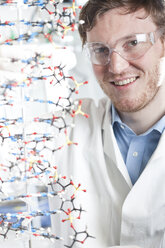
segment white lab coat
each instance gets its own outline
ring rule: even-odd
[[[165,248],[165,133],[163,133],[157,148],[140,177],[133,187],[117,144],[114,135],[111,124],[110,107],[110,102],[106,97],[100,101],[97,107],[92,100],[86,99],[83,102],[82,110],[91,116],[87,119],[82,115],[76,116],[75,127],[70,134],[70,139],[78,143],[78,147],[73,145],[58,152],[60,168],[62,174],[72,175],[75,181],[87,189],[87,193],[81,192],[79,199],[87,212],[82,214],[82,218],[87,225],[89,234],[93,235],[97,239],[87,239],[84,248],[101,248],[115,246],[138,246],[144,248]],[[59,227],[59,223],[52,219],[52,224],[55,231],[60,230],[61,236],[67,236],[67,230],[64,230],[64,223]],[[56,203],[52,200],[50,204],[53,210]]]

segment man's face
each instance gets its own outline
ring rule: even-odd
[[[158,87],[159,79],[159,70],[160,58],[164,56],[164,44],[159,38],[156,43],[150,48],[145,55],[135,60],[129,61],[129,62],[114,51],[111,55],[110,62],[106,65],[93,65],[93,69],[97,79],[101,87],[111,100],[119,112],[135,112],[143,108],[151,102],[161,87]],[[114,48],[117,41],[124,37],[137,33],[147,33],[155,31],[157,28],[150,16],[146,17],[146,12],[142,9],[130,14],[123,14],[123,8],[117,8],[107,12],[98,18],[96,24],[91,31],[87,32],[87,42],[102,42],[109,45],[109,47]],[[127,80],[127,84],[119,86],[119,82],[122,85],[124,80]]]

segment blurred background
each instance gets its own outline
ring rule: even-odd
[[[19,78],[21,73],[21,68],[18,63],[11,63],[10,58],[19,59],[22,57],[26,58],[36,52],[41,52],[48,56],[52,54],[52,66],[60,64],[65,67],[65,75],[72,76],[79,82],[83,82],[88,81],[88,84],[81,86],[79,90],[79,94],[75,94],[73,98],[91,98],[95,99],[97,105],[98,100],[104,96],[104,95],[99,87],[93,74],[92,67],[82,48],[81,41],[77,30],[74,32],[69,31],[63,39],[59,38],[55,39],[56,45],[62,47],[67,46],[66,50],[55,49],[51,44],[43,42],[36,43],[35,40],[30,43],[21,42],[13,45],[3,45],[3,40],[10,35],[15,35],[18,28],[20,33],[22,30],[22,26],[18,23],[18,27],[9,25],[4,27],[2,24],[0,27],[0,65],[1,77],[13,79],[14,78]],[[22,9],[20,11],[19,7],[0,5],[0,21],[3,23],[10,21],[21,20],[33,20],[40,17],[40,14],[37,7],[35,8]],[[41,82],[39,87],[28,88],[26,93],[31,97],[42,97],[43,100],[53,100],[58,93],[53,88],[51,85],[46,85]],[[17,200],[13,202],[0,202],[0,213],[14,213],[22,211],[27,211],[27,206],[25,202]],[[28,116],[28,118],[33,117],[36,113],[41,114],[47,112],[53,111],[53,106],[47,105],[41,107],[37,106],[36,107],[27,105],[24,110],[24,115]],[[36,209],[45,210],[49,210],[48,200],[45,198],[39,198],[38,201],[33,201],[33,207]],[[46,228],[51,225],[50,218],[43,216],[45,217],[36,218],[34,225],[37,225]],[[18,105],[14,110],[6,107],[6,106],[1,110],[0,117],[7,116],[12,116],[18,112],[19,102]],[[44,187],[35,188],[36,192],[44,192],[48,189]],[[64,0],[65,6],[71,6],[73,0]],[[86,0],[76,0],[76,5],[81,5],[85,4]],[[11,242],[3,244],[3,248],[7,248],[11,247]],[[19,96],[18,92],[17,98]],[[44,246],[44,241],[42,245]]]

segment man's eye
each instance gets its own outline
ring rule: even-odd
[[[130,47],[136,46],[138,43],[138,41],[136,40],[132,40],[128,42],[127,41],[127,46]]]
[[[103,47],[97,47],[99,48],[94,48],[94,52],[98,54],[100,53],[104,53],[105,54],[109,52],[108,49],[109,48]]]
[[[138,46],[142,43],[140,42],[136,39],[133,39],[131,40],[126,41],[123,45],[123,49],[126,51],[129,51],[136,48],[137,49],[141,46]]]

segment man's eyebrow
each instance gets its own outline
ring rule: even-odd
[[[126,39],[132,38],[132,37],[137,35],[144,34],[143,32],[138,32],[140,33],[132,33],[126,36],[124,36],[119,39],[118,40],[117,42],[121,40]]]

